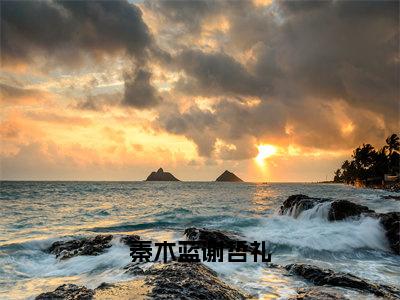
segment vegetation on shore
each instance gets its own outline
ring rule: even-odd
[[[350,184],[355,184],[356,181],[373,182],[382,182],[385,175],[399,175],[400,153],[400,140],[398,134],[391,134],[386,140],[386,145],[377,150],[370,144],[364,144],[353,151],[352,159],[344,161],[340,169],[335,171],[334,182],[340,182]]]

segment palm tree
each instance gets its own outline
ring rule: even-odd
[[[400,142],[400,138],[396,135],[398,134],[393,134],[386,139],[386,144],[388,144],[383,147],[383,151],[389,151],[389,154],[387,155],[389,162],[389,172],[392,174],[398,173],[399,168],[398,163],[399,165],[399,158]]]
[[[389,157],[391,157],[394,150],[395,151],[399,151],[400,149],[400,138],[396,135],[398,134],[393,134],[386,139],[386,144],[388,144],[384,146],[385,151],[386,150],[389,150]]]

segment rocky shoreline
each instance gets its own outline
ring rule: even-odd
[[[288,214],[297,217],[303,212],[324,203],[330,203],[330,207],[328,213],[328,221],[341,221],[348,218],[372,217],[371,218],[379,219],[385,231],[390,246],[394,253],[400,255],[400,212],[377,213],[366,206],[361,205],[345,200],[333,200],[322,198],[318,198],[310,197],[306,195],[299,194],[297,195],[293,195],[283,202],[279,212],[281,214]]]
[[[90,289],[86,287],[73,284],[63,284],[53,291],[40,294],[35,299],[39,300],[50,299],[183,299],[225,299],[229,300],[238,299],[254,299],[256,297],[220,279],[216,273],[202,263],[187,263],[170,261],[166,263],[154,263],[149,267],[143,267],[141,263],[131,263],[125,267],[126,272],[132,275],[137,275],[132,280],[118,283],[103,283],[95,289]],[[265,264],[266,268],[279,268],[288,276],[298,276],[304,279],[310,286],[298,289],[297,294],[293,299],[349,299],[345,292],[347,291],[389,299],[400,299],[400,290],[393,286],[378,284],[347,273],[341,273],[311,265],[295,263],[284,266],[272,264]],[[345,200],[332,200],[320,198],[314,198],[303,195],[293,195],[284,201],[280,209],[280,214],[289,214],[296,218],[304,211],[325,203],[330,203],[328,215],[328,220],[332,222],[339,222],[349,218],[358,218],[365,216],[379,219],[385,231],[392,250],[397,254],[400,254],[399,236],[400,212],[393,212],[384,214],[375,212],[367,207]],[[61,261],[80,255],[99,255],[111,247],[111,243],[115,238],[129,246],[135,241],[141,240],[138,235],[96,235],[98,236],[54,242],[46,251],[54,255]],[[218,243],[226,247],[242,238],[236,233],[192,227],[185,230],[184,235],[188,240]]]

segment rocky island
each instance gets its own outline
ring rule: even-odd
[[[218,182],[243,182],[243,180],[241,179],[233,173],[228,171],[229,170],[225,170],[216,180]]]
[[[159,168],[157,172],[154,172],[154,171],[147,177],[146,181],[180,181],[170,173],[168,172],[164,172],[162,168]]]

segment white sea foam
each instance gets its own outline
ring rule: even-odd
[[[312,212],[302,213],[297,219],[287,216],[277,216],[270,218],[264,220],[260,226],[244,229],[245,236],[250,240],[265,240],[278,245],[284,245],[303,248],[310,248],[316,250],[341,251],[351,251],[359,248],[381,250],[385,251],[389,250],[384,231],[378,220],[367,217],[359,220],[349,220],[337,222],[328,222],[325,217],[326,211],[326,206],[321,206],[311,211]]]

